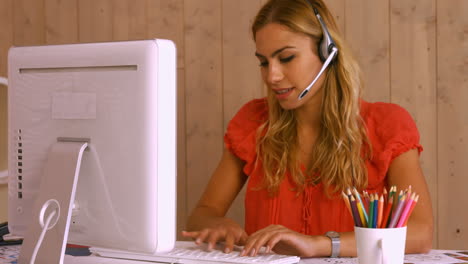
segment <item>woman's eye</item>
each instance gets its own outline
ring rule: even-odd
[[[280,58],[280,62],[282,63],[286,63],[291,61],[295,56],[293,55],[290,56],[285,58]]]
[[[261,62],[263,61],[261,61],[259,65],[260,67],[264,67],[268,66],[268,62],[266,61]]]

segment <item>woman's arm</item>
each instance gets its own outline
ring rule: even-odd
[[[391,163],[387,175],[387,182],[388,186],[396,185],[399,190],[406,190],[411,184],[413,193],[414,191],[419,195],[419,200],[414,209],[407,224],[407,236],[405,253],[427,253],[432,247],[433,223],[433,216],[431,200],[426,182],[420,166],[419,155],[417,149],[412,149],[398,156]],[[357,256],[354,232],[341,233],[341,256]]]
[[[419,200],[414,209],[407,223],[407,230],[406,253],[423,253],[427,252],[432,248],[433,228],[433,216],[432,205],[428,187],[421,169],[419,161],[419,155],[417,150],[413,149],[400,155],[391,163],[387,177],[387,182],[389,186],[396,185],[399,190],[408,188],[411,184],[413,191],[419,195]]]
[[[213,248],[217,241],[225,241],[225,251],[228,252],[232,251],[234,244],[241,244],[246,240],[247,236],[243,228],[232,220],[224,217],[227,211],[245,183],[247,178],[243,171],[244,162],[234,155],[229,150],[225,149],[221,160],[211,178],[201,198],[189,217],[187,225],[189,232],[183,232],[181,235],[195,239],[196,243],[207,242],[209,248]]]

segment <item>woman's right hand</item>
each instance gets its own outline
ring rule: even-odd
[[[196,244],[199,245],[202,243],[208,243],[208,250],[212,250],[218,242],[224,242],[224,252],[229,253],[233,251],[234,245],[244,245],[248,237],[247,234],[241,226],[231,219],[223,218],[210,219],[210,224],[205,228],[201,230],[197,231],[182,231],[182,236],[194,239]]]

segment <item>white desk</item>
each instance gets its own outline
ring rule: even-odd
[[[468,255],[468,250],[433,250],[428,254],[405,255],[405,263],[416,264],[436,264],[468,263]],[[65,258],[64,264],[134,264],[153,263],[151,262],[146,262],[127,260],[103,258],[95,256],[77,257],[66,255]],[[330,258],[311,258],[309,259],[302,259],[299,264],[356,264],[358,263],[356,258],[338,258],[334,259]],[[20,246],[4,246],[0,248],[0,264],[16,264],[16,260],[19,253]],[[453,258],[445,254],[452,254],[466,259],[467,260]],[[459,253],[460,252],[465,252],[465,254]]]

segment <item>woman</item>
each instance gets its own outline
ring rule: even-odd
[[[419,143],[419,134],[413,120],[405,110],[395,104],[366,102],[359,97],[362,86],[359,68],[339,35],[334,19],[322,0],[270,0],[259,11],[252,26],[252,31],[256,46],[256,56],[260,63],[262,77],[268,89],[267,98],[254,100],[244,105],[229,123],[225,137],[225,152],[203,195],[189,218],[188,225],[189,232],[183,232],[184,236],[193,238],[198,243],[206,242],[211,249],[217,241],[225,241],[225,252],[230,252],[235,244],[245,246],[241,254],[255,256],[262,246],[277,253],[311,257],[336,256],[356,256],[353,222],[341,194],[348,187],[381,193],[395,184],[400,190],[411,186],[421,197],[408,223],[406,253],[426,252],[431,248],[433,227],[431,202],[426,183],[419,164],[419,153],[423,150]],[[232,220],[225,218],[225,214],[234,199],[246,182],[248,182],[245,200],[245,230]],[[318,73],[325,66],[323,74]]]

